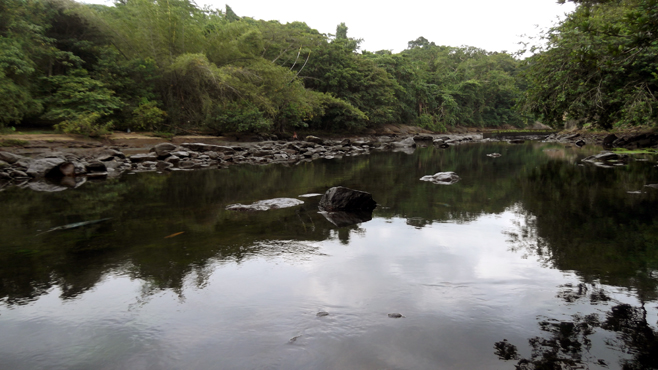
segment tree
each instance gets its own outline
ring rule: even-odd
[[[655,72],[658,65],[655,58],[658,54],[658,0],[623,0],[619,1],[584,1],[561,23],[543,35],[547,44],[545,48],[527,60],[524,74],[529,87],[520,106],[523,112],[544,118],[547,122],[557,127],[561,125],[565,118],[578,119],[598,125],[609,129],[615,125],[656,123],[658,111],[658,76]]]

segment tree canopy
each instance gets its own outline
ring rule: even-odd
[[[558,127],[565,119],[573,119],[607,128],[620,125],[655,124],[658,111],[657,89],[658,21],[658,0],[585,1],[579,0],[577,9],[562,22],[549,30],[543,36],[547,46],[527,60],[523,74],[527,78],[528,88],[520,105],[523,113],[535,115]]]
[[[518,126],[539,120],[561,127],[565,119],[578,119],[605,127],[623,124],[648,124],[656,120],[656,39],[658,23],[658,0],[572,0],[579,5],[565,20],[543,34],[545,45],[524,61],[506,52],[493,52],[466,46],[443,46],[421,36],[411,41],[402,52],[360,50],[361,40],[350,37],[346,23],[338,24],[335,35],[321,33],[302,22],[283,23],[238,16],[228,5],[223,9],[199,8],[192,0],[116,0],[114,6],[88,5],[69,0],[5,0],[0,7],[0,127],[28,122],[49,124],[71,131],[86,125],[118,129],[211,133],[244,131],[257,132],[288,132],[302,128],[336,131],[372,129],[387,123],[403,123],[441,131],[457,125],[481,127]]]

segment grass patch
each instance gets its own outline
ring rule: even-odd
[[[170,141],[171,140],[172,140],[175,135],[174,133],[166,132],[154,132],[150,134],[150,136],[159,137],[163,138]]]
[[[0,147],[9,147],[24,146],[28,144],[29,142],[25,140],[13,139],[6,139],[0,141]]]
[[[23,135],[30,135],[47,134],[45,135],[52,134],[56,134],[58,133],[54,130],[29,130],[25,131],[18,131],[14,132],[14,134]]]
[[[550,134],[558,131],[553,129],[536,130],[516,129],[513,129],[509,130],[497,130],[490,132],[493,133],[497,134],[514,133],[518,133],[531,135],[534,134]]]
[[[635,149],[617,148],[613,148],[612,151],[616,153],[623,154],[657,154],[658,152],[656,149],[652,148]]]

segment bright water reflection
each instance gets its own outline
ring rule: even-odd
[[[577,159],[587,153],[546,146],[497,144],[458,147],[445,151],[426,149],[411,155],[385,153],[339,161],[314,162],[294,167],[247,167],[169,175],[139,175],[58,194],[42,194],[16,190],[0,193],[2,243],[0,247],[0,368],[99,369],[512,369],[517,361],[502,361],[494,352],[494,344],[504,339],[517,346],[520,356],[538,363],[552,356],[573,367],[582,362],[589,368],[620,368],[625,360],[651,364],[651,334],[656,332],[657,228],[651,217],[656,207],[656,194],[626,194],[658,179],[649,162],[632,162],[628,167],[611,170],[576,166]],[[223,211],[226,204],[323,191],[338,184],[372,192],[380,205],[370,222],[338,229],[315,212],[318,199],[307,199],[304,207],[254,214]],[[620,331],[634,326],[630,319],[615,328],[605,323],[606,315],[625,304],[644,308],[644,326],[635,325],[635,338],[624,338]],[[448,187],[419,182],[418,177],[441,170],[458,172],[463,181]],[[56,225],[106,217],[113,220],[80,229],[34,235]],[[556,333],[549,328],[552,322],[574,324],[581,329]],[[562,348],[531,339],[559,337]],[[595,313],[601,322],[588,321],[591,334],[579,324]],[[504,156],[494,160],[484,154],[496,151]],[[403,313],[404,319],[388,318],[392,312]],[[625,355],[619,350],[623,345],[635,351]],[[318,311],[328,311],[330,316],[316,317]]]

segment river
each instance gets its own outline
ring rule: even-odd
[[[424,148],[411,153],[383,153],[303,163],[295,166],[236,166],[221,170],[129,174],[56,193],[41,193],[13,187],[0,194],[0,369],[514,369],[515,365],[597,369],[658,368],[658,190],[643,186],[658,183],[657,158],[640,154],[624,166],[602,169],[579,160],[600,150],[530,142],[520,145],[497,143],[460,145],[446,149]],[[323,192],[338,185],[370,192],[378,204],[370,221],[338,228],[317,211],[318,197],[302,198],[304,205],[261,212],[225,211],[229,204]],[[435,185],[418,178],[442,171],[454,171],[462,180],[452,185]],[[77,227],[57,227],[96,220]],[[497,159],[485,155],[495,152],[503,155]]]

